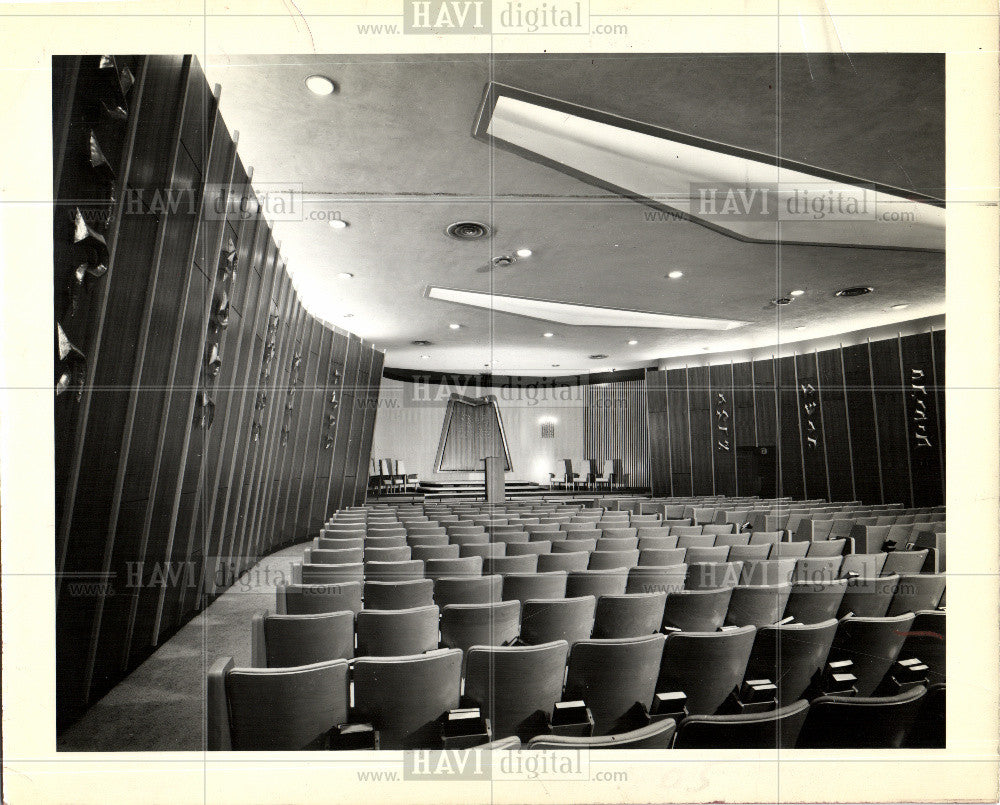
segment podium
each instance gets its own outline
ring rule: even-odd
[[[483,459],[485,467],[485,491],[487,503],[499,504],[505,501],[505,473],[506,461],[504,456],[488,456]]]

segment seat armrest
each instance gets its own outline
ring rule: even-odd
[[[206,696],[207,716],[206,742],[208,751],[228,751],[232,749],[228,707],[225,685],[226,675],[235,666],[232,657],[223,657],[215,661],[208,671]]]

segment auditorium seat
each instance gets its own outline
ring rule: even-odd
[[[838,557],[843,556],[847,540],[843,538],[809,542],[806,556],[809,558]]]
[[[814,678],[824,670],[838,625],[834,618],[815,624],[794,624],[768,625],[758,628],[744,679],[768,679],[778,686],[778,704],[783,707],[806,697]]]
[[[920,573],[925,563],[928,553],[928,549],[909,551],[892,551],[887,554],[885,563],[881,571],[883,575],[897,574],[901,575],[908,574],[916,574]]]
[[[529,599],[546,599],[561,598],[565,596],[567,585],[567,573],[563,571],[514,573],[503,576],[502,595],[503,600],[518,600],[523,602]]]
[[[484,532],[477,532],[468,534],[449,534],[449,543],[461,546],[472,545],[480,545],[489,544],[489,536]]]
[[[738,586],[733,588],[726,620],[726,625],[760,627],[773,624],[782,619],[792,586],[789,582],[774,585]]]
[[[406,609],[386,610],[363,609],[356,615],[357,656],[397,656],[418,654],[438,648],[438,631],[439,609],[433,605]]]
[[[222,657],[212,664],[207,675],[206,702],[207,708],[206,741],[208,750],[295,751],[306,749],[324,749],[326,736],[331,728],[348,720],[348,661],[341,659],[290,668],[235,668],[231,657]]]
[[[441,643],[442,647],[466,650],[475,645],[499,645],[508,644],[518,637],[520,628],[521,604],[518,600],[505,601],[481,604],[454,604],[446,606],[442,611],[440,625]]]
[[[487,574],[528,573],[536,572],[538,559],[538,555],[529,554],[517,556],[511,556],[489,557],[483,560],[483,572]]]
[[[772,545],[768,557],[770,559],[793,558],[804,558],[807,554],[809,547],[809,543],[805,542],[777,542]]]
[[[658,524],[661,519],[659,515],[654,513],[655,514],[630,514],[629,519],[629,523],[631,527],[637,527],[654,526]]]
[[[446,534],[446,529],[437,522],[423,522],[419,523],[406,524],[406,528],[407,536],[410,537],[424,535],[437,535]]]
[[[459,557],[477,556],[485,559],[492,556],[502,556],[506,555],[507,549],[506,543],[485,543],[478,544],[455,546],[459,548]]]
[[[599,537],[596,543],[595,549],[599,551],[627,551],[636,550],[638,545],[638,538],[634,537]]]
[[[570,648],[564,696],[565,700],[583,700],[593,716],[595,735],[606,735],[627,730],[641,721],[637,718],[653,699],[666,637],[659,634],[647,634],[642,636],[614,639],[583,639]]]
[[[914,573],[899,576],[895,592],[886,612],[890,616],[911,612],[936,609],[945,591],[946,578],[944,574],[926,574]]]
[[[912,630],[913,613],[891,617],[847,617],[840,621],[829,656],[829,661],[851,660],[854,665],[852,671],[858,680],[856,687],[859,696],[872,696],[889,669],[897,659],[908,632]]]
[[[419,546],[410,549],[412,559],[419,560],[425,561],[433,559],[455,559],[459,558],[460,552],[460,545],[450,545],[428,546]]]
[[[771,545],[780,542],[781,538],[781,532],[777,531],[755,531],[751,533],[749,544],[752,545],[766,544]]]
[[[901,748],[919,712],[927,690],[924,686],[918,685],[897,695],[885,697],[861,696],[822,696],[813,700],[799,739],[799,748]]]
[[[693,548],[710,548],[715,546],[715,535],[678,535],[677,547],[686,549]]]
[[[401,537],[405,538],[406,534],[406,530],[402,525],[392,526],[373,526],[368,524],[366,537],[369,541],[374,538],[378,538],[383,539],[393,537]]]
[[[738,546],[742,547],[749,546],[750,534],[746,533],[721,533],[716,535],[715,546],[726,546],[733,547]]]
[[[685,589],[712,589],[720,587],[733,587],[740,583],[741,572],[743,571],[743,564],[738,562],[717,562],[713,563],[702,563],[692,564],[688,563],[685,581]]]
[[[668,548],[662,549],[642,548],[639,555],[638,566],[666,566],[685,563],[686,549],[682,548]]]
[[[589,638],[592,634],[595,614],[596,600],[594,596],[570,597],[522,600],[522,613],[520,638],[525,644],[532,645],[546,644],[552,641],[566,641],[572,646],[575,642]]]
[[[462,536],[483,535],[487,534],[484,527],[475,525],[464,524],[460,525],[445,525],[446,532],[449,537]]]
[[[684,588],[688,568],[684,563],[667,566],[643,566],[629,569],[627,578],[626,593],[671,592]]]
[[[664,719],[637,729],[612,735],[584,737],[568,736],[540,735],[530,740],[527,745],[528,749],[542,750],[601,749],[670,749],[676,728],[676,722],[672,719]]]
[[[537,555],[551,553],[552,542],[548,541],[535,541],[537,542],[517,543],[507,543],[506,556],[533,555]]]
[[[712,633],[702,632],[675,632],[667,636],[656,690],[660,692],[683,691],[687,697],[687,706],[689,714],[715,714],[732,690],[743,680],[756,630],[752,625],[740,628]]]
[[[434,604],[433,592],[434,582],[430,579],[417,579],[404,581],[366,581],[364,585],[364,605],[365,609],[386,610],[408,609],[418,607],[430,606]]]
[[[946,748],[946,685],[941,682],[929,686],[915,717],[903,741],[903,748]]]
[[[810,706],[807,700],[802,699],[775,710],[762,712],[726,715],[693,715],[683,720],[674,741],[673,749],[792,749],[796,746]]]
[[[497,602],[501,600],[503,584],[503,578],[498,575],[487,575],[485,576],[453,577],[445,577],[434,579],[434,602],[440,608],[453,604],[473,604]]]
[[[702,525],[686,526],[675,526],[670,527],[670,536],[687,537],[703,535]],[[710,545],[714,544],[714,535],[713,539],[706,544]],[[680,542],[679,545],[687,546]]]
[[[424,575],[428,578],[437,579],[445,577],[478,576],[483,573],[484,561],[482,557],[476,556],[465,556],[467,557],[429,559],[424,564]]]
[[[830,581],[838,578],[838,573],[842,560],[842,556],[819,557],[811,557],[798,559],[795,564],[792,577],[792,582],[802,582],[806,581],[819,582]]]
[[[251,625],[251,667],[293,667],[339,659],[349,659],[354,656],[354,613],[349,610],[329,613],[300,615],[258,613],[253,617]]]
[[[391,536],[369,536],[365,537],[364,546],[366,550],[373,548],[402,548],[407,547],[407,544],[405,535]]]
[[[848,579],[835,579],[827,581],[794,582],[785,610],[785,617],[793,617],[795,622],[807,624],[819,623],[836,617],[847,588]]]
[[[309,585],[314,584],[327,584],[346,583],[363,580],[364,571],[362,563],[324,564],[310,564],[292,563],[291,568],[291,576],[293,583]]]
[[[643,536],[641,532],[645,529],[640,529],[638,544],[639,550],[672,549],[677,549],[677,544],[678,538],[669,536],[665,534],[661,536]],[[657,529],[660,531],[665,531],[665,529]]]
[[[875,578],[857,577],[850,578],[838,611],[838,617],[842,618],[849,614],[866,617],[880,617],[885,616],[896,591],[899,580],[899,576],[884,576]]]
[[[576,597],[590,595],[597,597],[604,595],[615,595],[624,593],[627,579],[627,571],[619,567],[613,568],[575,570],[568,573],[566,592],[566,597]]]
[[[844,556],[841,566],[840,575],[845,578],[850,574],[854,573],[864,577],[874,578],[881,574],[887,558],[887,553],[862,554],[848,554]]]
[[[662,624],[665,604],[667,597],[666,593],[651,592],[626,594],[604,593],[597,598],[594,626],[592,634],[593,638],[620,638],[637,637],[658,632]],[[567,593],[572,592],[568,586]]]
[[[470,706],[478,706],[485,717],[490,718],[494,740],[516,735],[524,741],[545,731],[546,723],[562,693],[564,675],[569,645],[564,639],[545,644],[530,646],[491,647],[475,646],[466,651],[465,701]]]
[[[635,550],[613,551],[604,551],[596,550],[591,553],[588,569],[597,570],[619,568],[626,568],[637,567],[640,553],[637,549]]]
[[[378,581],[403,581],[424,578],[425,574],[424,569],[425,563],[419,560],[387,561],[381,561],[366,562],[364,566],[364,574],[365,580]],[[450,561],[448,560],[436,560],[440,561]]]
[[[396,562],[407,561],[411,559],[411,548],[407,546],[399,547],[368,547],[366,546],[363,553],[364,562]]]
[[[718,547],[690,547],[686,549],[685,557],[683,561],[689,564],[698,563],[723,562],[727,561],[730,550],[729,546],[720,546]]]
[[[408,534],[406,541],[408,546],[412,548],[421,547],[443,546],[449,544],[449,540],[447,535],[443,533],[441,534]]]
[[[607,528],[601,528],[601,537],[598,539],[619,540],[629,541],[634,548],[637,543],[637,538],[638,528],[605,527]]]
[[[589,551],[561,552],[555,550],[553,545],[553,552],[549,554],[543,554],[538,556],[537,572],[541,573],[559,570],[567,571],[578,570],[583,570],[588,567],[590,555]]]
[[[771,544],[766,544],[748,545],[735,545],[729,548],[728,561],[739,561],[744,562],[757,561],[766,559],[771,548]]]
[[[722,588],[703,590],[680,590],[669,593],[666,599],[662,622],[662,626],[687,632],[714,632],[723,625],[728,609],[733,587],[723,587]]]
[[[944,612],[937,610],[923,610],[917,612],[899,654],[901,660],[917,658],[928,667],[928,680],[932,686],[946,681],[946,628],[947,618]]]
[[[530,541],[528,533],[521,530],[513,532],[499,533],[490,530],[489,534],[490,540],[494,542],[501,542],[507,544],[526,544]]]
[[[313,549],[333,550],[358,549],[364,547],[364,536],[344,538],[330,538],[320,537],[313,540],[312,545]]]
[[[708,535],[734,535],[736,532],[736,524],[732,523],[718,524],[720,523],[711,523],[703,525],[703,534]]]
[[[304,550],[303,564],[349,564],[362,562],[364,551],[362,547],[343,549],[330,549],[308,548]]]
[[[312,584],[305,585],[296,583],[289,584],[279,583],[276,588],[276,613],[281,614],[300,615],[347,611],[358,612],[362,607],[362,583],[358,581],[346,583]]]
[[[751,560],[744,563],[740,583],[748,586],[763,585],[769,585],[790,582],[794,571],[796,558],[784,558],[782,559]]]
[[[359,658],[353,662],[354,702],[352,721],[370,723],[379,732],[380,749],[440,748],[440,718],[447,712],[459,706],[462,659],[462,650],[444,649],[413,656]]]
[[[554,541],[552,544],[552,553],[573,553],[581,551],[595,551],[597,539],[572,539],[568,538],[560,541]]]

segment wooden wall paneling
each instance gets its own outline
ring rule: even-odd
[[[944,330],[932,331],[933,362],[938,434],[939,460],[941,469],[942,501],[945,502],[947,472],[945,444],[946,440],[946,419],[945,415],[946,391],[946,378],[945,374],[946,362],[946,336]]]
[[[693,481],[690,444],[690,432],[687,369],[672,369],[666,371],[667,385],[667,403],[672,480],[672,494],[676,496],[684,496],[693,494]]]
[[[340,418],[338,422],[338,431],[335,460],[336,473],[340,481],[337,497],[331,500],[330,513],[348,505],[345,501],[353,499],[353,476],[348,483],[349,464],[348,460],[349,450],[353,427],[355,390],[357,382],[360,353],[360,338],[349,333],[345,363],[343,389],[340,407]],[[345,492],[349,488],[351,492]]]
[[[900,339],[902,375],[906,406],[907,434],[914,506],[930,506],[943,504],[942,483],[943,471],[940,463],[937,402],[934,375],[934,353],[931,333],[909,335]]]
[[[309,506],[311,502],[311,487],[316,482],[315,469],[315,447],[321,422],[320,411],[321,403],[315,392],[319,375],[320,348],[322,343],[323,327],[317,319],[311,317],[311,329],[309,341],[303,344],[305,367],[302,383],[298,393],[300,407],[296,451],[302,455],[297,460],[294,490],[294,505],[289,506],[290,515],[286,517],[283,535],[291,543],[302,541],[309,535],[306,526]]]
[[[242,462],[248,439],[249,424],[254,414],[255,372],[259,372],[260,351],[262,347],[255,334],[255,322],[262,314],[266,316],[271,283],[274,277],[273,254],[268,250],[270,230],[248,184],[248,197],[254,205],[253,217],[242,225],[247,251],[244,263],[248,284],[236,347],[236,366],[230,402],[222,423],[221,453],[215,479],[210,479],[207,488],[207,535],[201,578],[204,604],[222,588],[222,575],[228,573],[229,540],[228,526],[234,501],[238,494],[236,485],[241,480],[235,469]]]
[[[796,389],[795,357],[787,356],[776,360],[778,394],[779,452],[779,469],[778,476],[780,480],[779,495],[802,499],[805,494],[805,489],[801,443],[802,438]]]
[[[753,368],[751,362],[732,363],[733,387],[734,430],[735,449],[734,454],[736,477],[736,495],[750,494],[750,490],[742,488],[741,481],[743,477],[739,447],[752,447],[758,445],[753,382]]]
[[[87,357],[82,392],[56,394],[54,401],[55,522],[57,526],[56,569],[62,571],[87,423],[97,354],[104,325],[109,285],[113,277],[127,181],[132,157],[146,71],[144,58],[131,60],[136,82],[126,100],[133,110],[124,123],[95,115],[101,98],[95,96],[94,81],[78,80],[81,69],[97,74],[99,57],[52,57],[53,73],[54,212],[53,216],[54,312],[69,341]],[[89,270],[100,272],[100,259],[91,263],[92,254],[80,254],[81,246],[74,243],[75,214],[79,200],[96,196],[95,203],[84,207],[88,211],[109,210],[103,233],[108,251],[104,275],[76,277],[80,265],[87,265]],[[108,184],[97,176],[89,161],[89,132],[94,131],[116,173]],[[61,571],[57,574],[57,591],[61,586]],[[117,201],[107,207],[108,195]]]
[[[356,376],[350,440],[346,466],[345,490],[342,499],[342,507],[354,505],[357,493],[359,472],[359,466],[361,459],[361,445],[363,441],[366,418],[366,403],[372,366],[373,352],[362,340],[358,361],[358,371]],[[492,417],[490,423],[490,437],[495,435]]]
[[[378,413],[378,405],[382,374],[384,363],[384,353],[372,348],[372,363],[368,387],[367,406],[365,412],[365,422],[361,445],[354,501],[355,506],[363,505],[366,501],[369,479],[371,454],[374,429]]]
[[[873,374],[876,418],[878,423],[879,445],[881,460],[884,502],[912,505],[913,496],[910,469],[906,403],[906,389],[903,382],[899,338],[870,342],[872,374]]]
[[[221,347],[222,365],[214,386],[215,417],[211,426],[200,440],[201,452],[195,450],[189,453],[183,488],[194,490],[187,522],[179,513],[178,528],[186,536],[183,560],[195,579],[195,585],[181,585],[178,591],[174,620],[181,624],[200,607],[205,557],[211,554],[211,517],[218,494],[223,456],[227,446],[223,441],[237,406],[238,395],[236,387],[242,377],[241,366],[245,368],[247,356],[240,352],[244,333],[242,308],[236,308],[235,299],[245,297],[250,278],[259,276],[250,265],[256,221],[253,216],[243,214],[250,180],[234,148],[226,203],[226,221],[221,233],[223,247],[229,249],[231,238],[236,247],[235,275],[230,281],[230,322],[223,332]]]
[[[847,390],[847,409],[856,496],[863,504],[877,504],[883,502],[877,426],[873,399],[872,378],[868,344],[860,344],[842,348],[844,374]]]
[[[307,460],[307,472],[311,480],[306,489],[308,497],[306,521],[303,526],[303,532],[309,537],[316,535],[324,522],[324,515],[319,504],[321,500],[324,507],[329,484],[330,464],[325,459],[330,448],[323,449],[327,441],[326,436],[330,431],[327,418],[330,411],[332,349],[333,333],[331,328],[323,322],[318,356],[316,384],[313,393],[317,396],[315,412],[317,423],[318,433],[312,448],[312,454]]]
[[[806,498],[822,498],[831,501],[826,461],[826,441],[824,431],[824,413],[822,409],[821,385],[815,351],[795,355],[796,386],[799,426],[801,437],[800,447],[802,456]]]
[[[841,348],[820,351],[816,354],[820,393],[820,403],[822,416],[824,452],[827,466],[830,500],[839,502],[856,500],[851,452],[851,445]]]
[[[671,495],[670,472],[669,437],[667,417],[666,386],[666,373],[662,370],[646,369],[646,421],[650,486],[653,496]]]
[[[713,436],[714,478],[715,493],[731,496],[736,495],[736,441],[737,411],[735,403],[734,381],[732,364],[721,364],[710,367],[709,378],[711,391]]]
[[[751,367],[753,376],[755,417],[758,446],[769,447],[777,452],[778,439],[777,392],[775,361],[772,357],[753,361]]]
[[[693,495],[711,495],[715,493],[713,442],[714,442],[714,429],[712,399],[709,377],[709,367],[688,367],[688,382],[690,413],[690,442],[691,446]]]
[[[200,177],[180,143],[180,133],[191,92],[191,57],[185,57],[182,64],[181,95],[179,106],[166,106],[166,117],[172,121],[167,134],[169,144],[162,175],[164,183],[138,187],[156,210],[162,210],[159,217],[149,277],[144,293],[131,369],[130,391],[124,413],[107,521],[101,529],[104,534],[100,572],[107,577],[126,570],[128,561],[136,561],[134,536],[141,528],[148,500],[142,505],[121,506],[140,503],[147,492],[156,448],[154,423],[165,401],[165,375],[170,361],[172,324],[177,312],[176,300],[183,284],[183,276],[172,270],[170,259],[176,249],[185,249],[193,231],[193,218],[184,202],[175,210],[168,205],[161,207],[157,199],[171,200],[176,192],[191,200],[200,184]],[[86,655],[83,690],[86,701],[104,692],[118,677],[111,672],[115,662],[106,654],[98,654],[98,647],[104,608],[113,595],[102,595],[97,598]],[[162,301],[167,293],[173,295],[169,308]],[[119,615],[120,607],[112,601],[113,615]],[[113,627],[124,631],[125,624],[116,622]],[[126,584],[136,583],[127,577]]]
[[[249,337],[247,345],[251,351],[251,359],[244,392],[244,399],[237,443],[238,449],[235,457],[221,526],[220,561],[223,567],[221,572],[233,578],[240,570],[240,539],[244,525],[242,520],[243,500],[253,451],[262,434],[257,422],[261,412],[257,407],[259,391],[264,391],[260,377],[264,360],[265,338],[274,307],[272,297],[274,289],[279,287],[283,279],[279,261],[280,257],[269,225],[265,225],[265,254],[262,265],[261,286],[254,318],[245,322]]]
[[[349,433],[349,411],[344,401],[344,394],[347,388],[347,360],[350,340],[348,334],[335,329],[334,334],[332,366],[333,379],[338,400],[337,409],[337,419],[334,434],[334,443],[330,451],[329,461],[331,466],[330,481],[327,492],[327,499],[324,505],[324,520],[332,515],[338,507],[343,487],[343,458],[346,454],[346,443]]]

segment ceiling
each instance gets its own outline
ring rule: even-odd
[[[648,366],[659,358],[752,348],[831,335],[944,313],[945,296],[943,253],[742,242],[694,222],[658,219],[656,210],[473,138],[472,126],[485,86],[491,80],[628,118],[940,198],[944,197],[944,61],[940,56],[888,54],[807,55],[468,55],[436,54],[388,56],[233,56],[208,59],[208,80],[222,84],[222,116],[240,134],[239,149],[259,191],[271,185],[302,188],[304,220],[276,220],[275,229],[301,297],[311,312],[384,348],[388,367],[507,374],[560,374]],[[430,286],[665,314],[747,321],[747,325],[727,331],[575,326],[428,298]],[[494,228],[494,241],[459,242],[443,234],[450,222],[478,220]],[[310,74],[327,75],[339,85],[336,94],[316,97],[303,84]],[[534,252],[505,269],[488,270],[491,258],[522,247]],[[855,299],[836,298],[837,289],[859,285],[874,286],[875,293]],[[805,293],[778,309],[769,301],[796,288]],[[338,215],[350,225],[333,230],[326,219]]]

